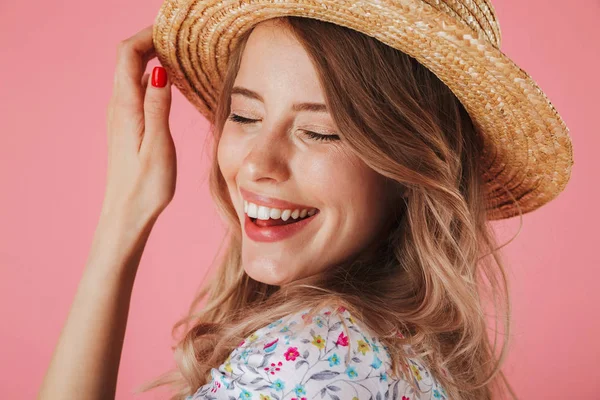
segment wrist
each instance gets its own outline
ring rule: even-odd
[[[104,209],[100,213],[97,230],[107,230],[114,234],[127,237],[130,236],[138,236],[149,232],[152,228],[158,217],[159,216],[140,216],[136,213],[124,210],[114,211],[108,211]]]
[[[88,265],[94,268],[106,268],[120,276],[124,273],[128,276],[135,276],[143,251],[156,219],[144,219],[132,218],[130,214],[116,213],[103,213],[100,218],[94,234]]]

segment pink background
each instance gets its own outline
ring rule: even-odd
[[[106,160],[105,113],[112,86],[117,44],[152,22],[162,1],[150,0],[85,2],[66,0],[55,2],[0,2],[1,77],[0,82],[0,292],[0,399],[30,399],[35,397],[76,290],[87,257],[103,197]],[[596,0],[549,0],[494,0],[503,35],[503,50],[535,78],[561,113],[570,129],[574,145],[575,163],[567,190],[545,207],[525,216],[521,235],[504,250],[513,283],[514,327],[513,347],[505,369],[521,399],[600,399],[600,373],[596,362],[600,359],[600,296],[597,283],[600,278],[598,188],[600,138],[598,134],[600,50],[600,3]],[[117,399],[133,399],[132,388],[172,366],[170,327],[185,312],[221,239],[222,227],[207,191],[206,120],[175,90],[170,124],[178,152],[178,179],[176,197],[157,222],[144,254],[133,295],[117,390]],[[508,240],[518,229],[518,218],[494,224],[503,240]],[[147,399],[165,398],[161,390],[140,396]]]

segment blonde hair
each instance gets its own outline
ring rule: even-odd
[[[179,328],[185,328],[174,349],[177,367],[142,387],[141,391],[168,384],[174,389],[171,400],[184,399],[210,380],[210,368],[217,367],[242,340],[256,330],[279,318],[306,308],[317,310],[325,306],[342,306],[363,323],[389,348],[396,376],[408,374],[404,344],[410,344],[413,351],[425,361],[451,399],[482,400],[509,393],[516,398],[501,369],[507,352],[510,329],[510,306],[507,276],[486,214],[481,153],[484,138],[478,134],[462,104],[445,84],[413,58],[370,37],[350,29],[314,19],[288,17],[277,19],[292,32],[308,53],[316,69],[325,94],[327,105],[344,141],[371,168],[384,176],[405,195],[390,212],[390,225],[384,237],[354,259],[326,270],[321,274],[279,287],[255,281],[246,274],[241,264],[241,226],[216,160],[217,144],[230,111],[230,94],[250,31],[238,43],[232,54],[211,124],[214,141],[210,185],[211,195],[228,225],[225,250],[219,253],[219,266],[214,277],[201,288],[186,317],[177,322],[173,329],[174,339]],[[495,311],[493,344],[488,335],[486,307],[489,300]]]

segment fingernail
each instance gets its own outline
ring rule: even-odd
[[[165,69],[163,67],[159,66],[155,66],[152,73],[152,86],[157,87],[161,88],[166,86],[167,81],[167,73]]]

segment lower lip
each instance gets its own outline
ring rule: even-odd
[[[260,227],[253,223],[246,213],[245,215],[245,222],[244,226],[246,235],[252,240],[258,242],[276,242],[290,237],[297,233],[308,225],[319,213],[319,211],[313,215],[298,222],[290,224],[276,226]]]

